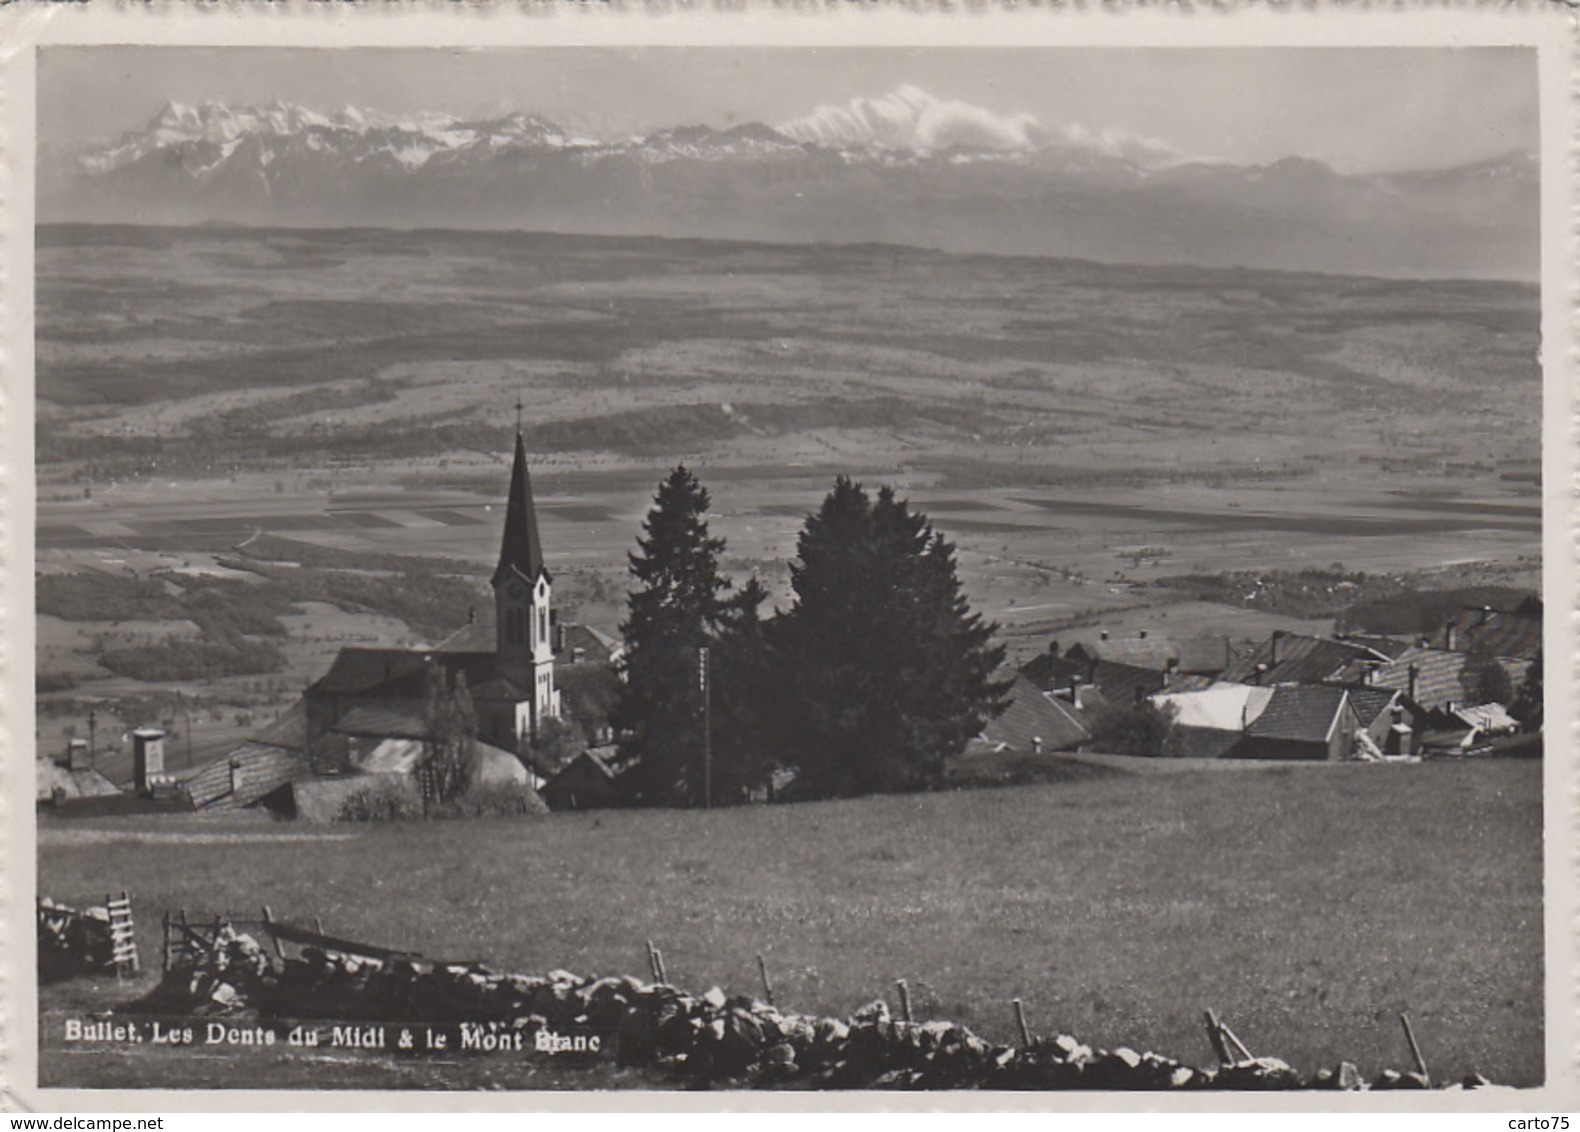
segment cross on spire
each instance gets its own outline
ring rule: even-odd
[[[519,391],[515,402],[516,420],[516,433],[518,437],[522,435],[522,418],[523,404]]]

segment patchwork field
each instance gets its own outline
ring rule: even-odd
[[[647,938],[662,947],[671,978],[690,989],[757,990],[756,952],[765,954],[781,1005],[844,1016],[907,978],[921,1017],[957,1019],[1000,1041],[1013,1036],[1009,999],[1023,997],[1034,1029],[1211,1063],[1200,1011],[1214,1007],[1255,1052],[1279,1055],[1307,1072],[1348,1057],[1367,1074],[1408,1064],[1396,1014],[1408,1010],[1435,1076],[1446,1079],[1476,1071],[1511,1085],[1543,1080],[1542,800],[1540,763],[1484,762],[1290,767],[1219,774],[1081,777],[1052,785],[709,812],[616,812],[346,829],[168,819],[41,825],[39,892],[80,903],[126,887],[134,894],[142,956],[157,966],[163,910],[250,912],[267,902],[277,914],[358,939],[524,972],[641,973]],[[629,1087],[655,1083],[614,1071],[579,1075],[506,1055],[448,1062],[217,1051],[125,1050],[62,1042],[64,1019],[132,998],[153,976],[131,987],[80,980],[41,991],[41,1073],[44,1084],[174,1087]]]
[[[1538,301],[1535,289],[1514,284],[1405,281],[952,255],[885,246],[791,246],[490,233],[43,227],[38,237],[38,569],[44,573],[252,575],[237,561],[277,538],[264,565],[306,561],[357,578],[359,600],[319,601],[287,625],[274,686],[251,677],[149,683],[143,692],[209,700],[234,733],[236,712],[277,710],[341,642],[432,640],[487,596],[481,581],[495,554],[515,400],[520,396],[543,530],[562,615],[612,630],[621,620],[626,561],[657,480],[678,460],[699,469],[735,576],[759,575],[782,604],[799,524],[841,473],[897,486],[957,542],[966,589],[1019,657],[1077,629],[1214,631],[1251,639],[1269,630],[1266,613],[1190,602],[1146,583],[1180,574],[1322,566],[1464,584],[1540,585]],[[128,694],[98,663],[101,637],[154,643],[179,625],[129,626],[113,621],[40,622],[39,670],[54,677],[37,741],[56,748],[90,703]],[[397,601],[403,570],[465,585],[437,605]]]

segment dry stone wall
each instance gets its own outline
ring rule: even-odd
[[[563,970],[536,976],[497,973],[476,965],[443,964],[405,955],[378,959],[308,947],[296,958],[280,959],[250,936],[225,926],[211,951],[197,967],[171,972],[141,1008],[202,1014],[397,1022],[415,1019],[463,1025],[482,1038],[473,1048],[540,1048],[539,1033],[567,1042],[596,1037],[584,1045],[627,1066],[647,1066],[679,1085],[735,1088],[1081,1090],[1338,1090],[1430,1088],[1426,1075],[1389,1070],[1368,1083],[1349,1062],[1306,1077],[1278,1058],[1247,1056],[1207,1070],[1147,1051],[1093,1048],[1066,1033],[1009,1046],[994,1044],[955,1022],[897,1020],[881,999],[842,1019],[803,1014],[715,988],[697,996],[662,982],[623,977],[586,978]],[[1491,1083],[1476,1076],[1448,1086],[1457,1089],[1483,1087]]]

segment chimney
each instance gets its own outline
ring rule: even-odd
[[[1450,619],[1445,626],[1445,649],[1448,651],[1456,651],[1457,638],[1456,619]]]
[[[1106,629],[1104,630],[1100,630],[1100,640],[1105,642],[1109,640],[1109,633]]]
[[[1278,663],[1278,650],[1279,642],[1285,637],[1286,633],[1284,630],[1274,630],[1271,635],[1270,648],[1270,666],[1276,666]]]
[[[1057,639],[1052,639],[1049,644],[1048,653],[1051,657],[1058,657],[1060,654],[1060,647]]]
[[[92,762],[87,741],[79,738],[72,738],[68,744],[66,766],[69,771],[87,770],[92,768]]]
[[[553,652],[560,653],[565,650],[566,640],[566,630],[565,625],[555,624],[554,629],[554,639]]]
[[[1034,736],[1032,739],[1032,750],[1034,754],[1042,754],[1043,740],[1041,736]]]
[[[229,775],[230,791],[231,795],[238,793],[242,779],[242,764],[240,759],[233,757],[229,762]]]
[[[1419,667],[1413,663],[1408,666],[1407,696],[1413,702],[1417,702],[1417,688],[1419,673]]]
[[[469,626],[476,624],[476,610],[475,606],[469,606],[468,611],[467,622]]]
[[[1251,682],[1255,687],[1261,685],[1268,671],[1268,664],[1260,662],[1255,665]]]
[[[1148,633],[1147,629],[1140,629],[1139,632],[1139,639],[1143,640],[1147,639]]]
[[[1072,705],[1079,706],[1079,689],[1082,682],[1082,677],[1078,672],[1070,676],[1069,688]]]
[[[164,753],[163,742],[165,734],[162,730],[154,728],[137,728],[132,731],[134,750],[134,781],[137,794],[150,797],[155,783],[164,778]]]
[[[1489,605],[1482,605],[1479,617],[1477,622],[1478,626],[1485,625],[1490,619],[1494,609]]]

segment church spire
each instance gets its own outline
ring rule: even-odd
[[[518,399],[517,409],[518,415],[514,456],[504,530],[499,561],[491,583],[497,588],[513,571],[533,583],[545,569],[520,421],[520,404]]]

